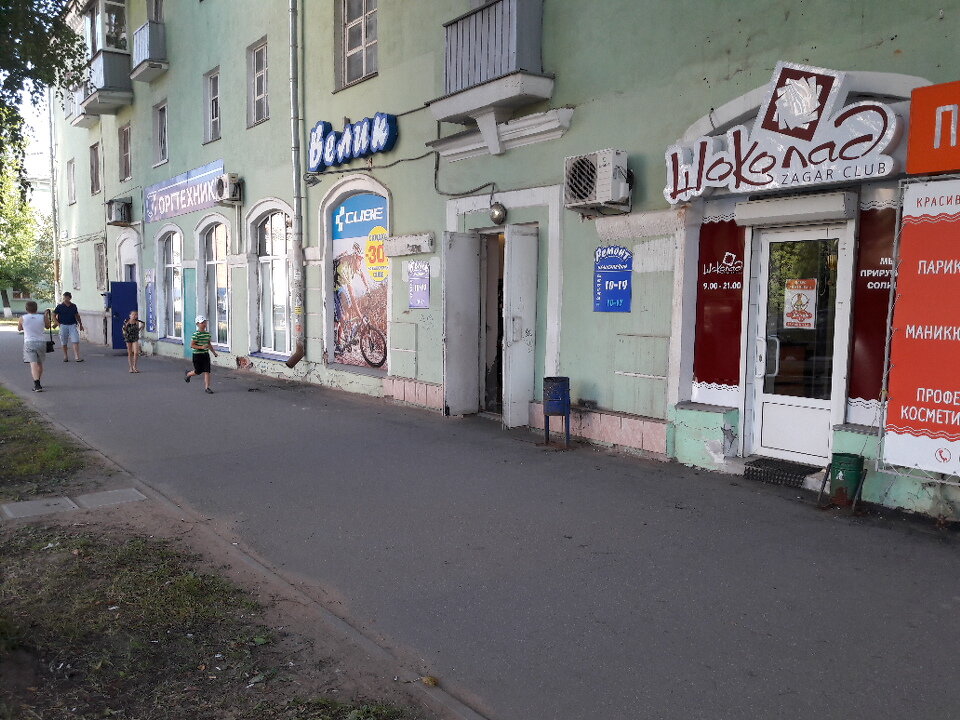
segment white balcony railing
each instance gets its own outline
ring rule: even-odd
[[[515,72],[542,73],[541,46],[542,0],[497,0],[481,6],[445,24],[446,34],[445,77],[445,94],[450,95]]]

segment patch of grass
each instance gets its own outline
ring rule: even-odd
[[[294,698],[284,661],[274,649],[270,631],[261,623],[261,608],[246,593],[219,576],[199,571],[197,557],[177,550],[171,543],[149,538],[87,533],[76,529],[25,526],[0,532],[0,680],[6,680],[7,707],[0,699],[0,717],[22,713],[24,717],[119,718],[255,718],[269,720],[399,720],[413,715],[395,707],[375,704],[346,704],[326,698]],[[18,682],[3,677],[4,668]]]
[[[0,499],[17,500],[30,495],[41,495],[56,492],[61,485],[79,471],[84,465],[80,448],[53,431],[38,415],[27,408],[17,396],[0,386]]]
[[[8,318],[0,316],[0,325],[7,325],[18,326],[18,318],[16,317]]]

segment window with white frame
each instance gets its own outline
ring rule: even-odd
[[[164,325],[163,329],[165,337],[177,339],[183,339],[184,319],[183,315],[184,307],[182,288],[182,236],[178,231],[166,233],[161,240],[161,254],[163,270]]]
[[[80,267],[79,248],[71,248],[71,275],[73,290],[80,290]]]
[[[266,216],[256,226],[255,231],[259,260],[260,314],[260,344],[262,350],[284,354],[289,353],[289,333],[288,252],[291,228],[290,218],[284,213],[277,211]]]
[[[119,128],[118,133],[118,150],[119,172],[119,180],[124,181],[132,178],[131,147],[131,128],[129,123]]]
[[[229,297],[227,260],[228,248],[228,236],[226,226],[217,222],[204,232],[203,239],[206,267],[206,290],[207,294],[206,313],[210,323],[209,327],[214,343],[226,346],[229,341]]]
[[[343,73],[342,84],[347,85],[377,73],[377,0],[342,0],[342,63]]]
[[[168,110],[166,101],[154,105],[153,112],[154,146],[154,164],[157,165],[167,162],[168,158]]]
[[[91,57],[103,49],[128,51],[128,35],[125,0],[93,0],[83,13],[83,32],[88,51]]]
[[[75,159],[71,159],[66,163],[65,170],[67,189],[67,194],[68,204],[76,204],[76,189],[75,166]]]
[[[89,164],[90,186],[90,191],[92,195],[98,194],[101,190],[100,161],[100,143],[95,143],[89,147]]]
[[[248,50],[248,125],[252,126],[269,118],[268,83],[268,46],[265,39],[253,45]]]
[[[209,142],[219,139],[221,135],[220,100],[219,91],[220,84],[219,67],[204,75],[204,142]]]
[[[105,242],[99,242],[94,244],[95,262],[96,282],[98,290],[107,290],[107,267],[106,246]]]

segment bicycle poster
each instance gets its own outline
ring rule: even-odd
[[[389,261],[385,254],[384,243],[388,236],[387,202],[385,197],[369,193],[361,193],[350,197],[332,211],[334,299],[334,362],[361,367],[386,368],[387,303],[389,287]]]

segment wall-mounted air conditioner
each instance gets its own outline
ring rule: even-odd
[[[226,173],[219,176],[215,182],[214,191],[218,203],[237,203],[241,201],[242,197],[242,192],[241,181],[238,174],[233,173]]]
[[[126,197],[107,201],[106,206],[107,224],[117,226],[129,226],[132,222],[132,198]]]
[[[632,175],[627,167],[627,154],[625,150],[607,149],[583,155],[566,157],[564,167],[564,206],[588,216],[608,214],[629,212],[631,208]]]

